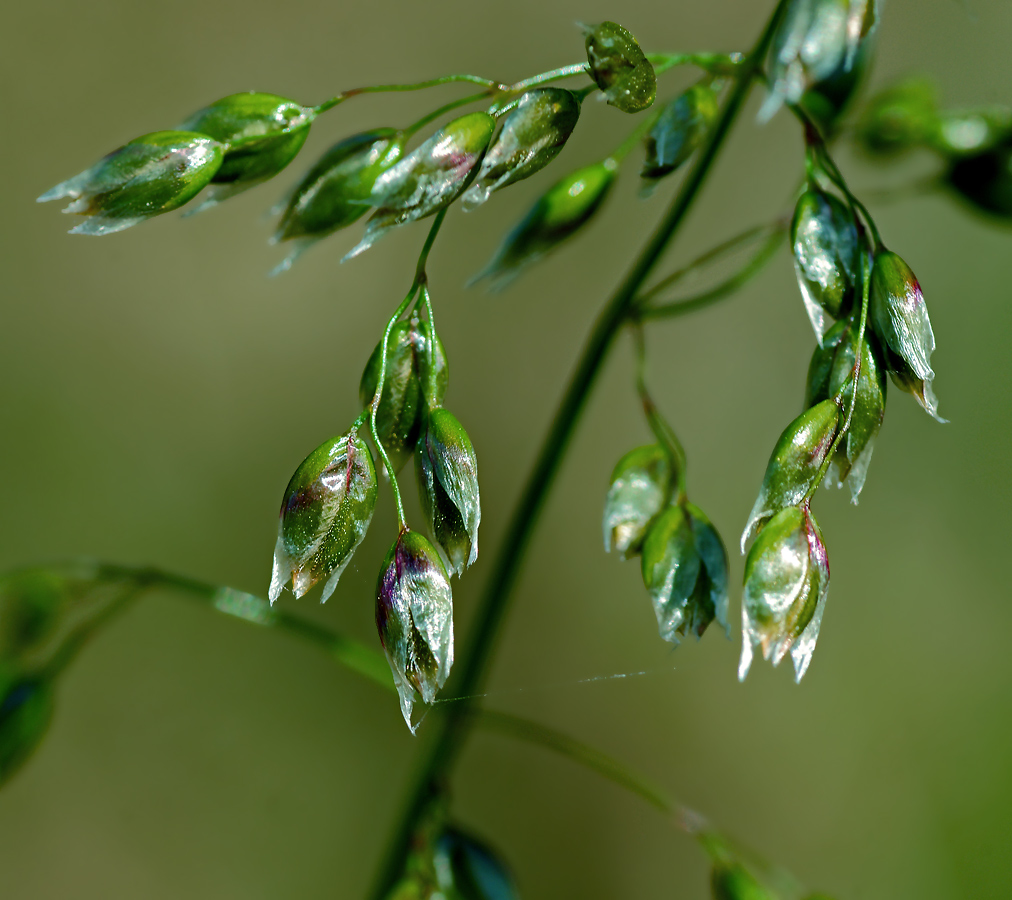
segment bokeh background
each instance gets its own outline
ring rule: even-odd
[[[582,58],[576,20],[620,19],[651,50],[745,49],[772,6],[758,0],[433,2],[164,4],[104,0],[11,5],[0,33],[3,318],[0,330],[0,564],[14,565],[82,555],[162,567],[265,594],[279,498],[303,455],[355,417],[359,372],[410,279],[425,225],[404,229],[349,266],[337,265],[359,229],[331,238],[277,279],[265,211],[329,143],[362,127],[409,122],[456,91],[357,99],[322,117],[300,159],[276,181],[186,222],[173,214],[103,240],[66,236],[70,221],[33,198],[129,138],[178,123],[192,110],[234,90],[268,90],[312,103],[349,86],[470,70],[508,81]],[[895,389],[860,507],[823,491],[816,502],[834,568],[830,601],[814,663],[803,684],[760,663],[743,686],[735,678],[740,634],[670,649],[659,640],[637,566],[603,554],[598,521],[609,471],[620,454],[648,438],[634,402],[629,346],[623,340],[603,376],[540,525],[494,667],[488,704],[558,726],[622,758],[811,885],[841,898],[997,898],[1012,895],[1009,537],[1010,235],[937,194],[872,207],[885,238],[919,273],[932,313],[943,428]],[[6,898],[351,898],[363,896],[427,733],[411,739],[390,696],[293,639],[256,631],[162,593],[140,603],[88,647],[62,684],[54,726],[38,754],[0,796],[0,892]],[[484,556],[456,590],[457,634],[464,634],[509,512],[591,320],[675,187],[638,200],[633,159],[602,217],[582,236],[498,297],[463,286],[534,197],[563,171],[592,160],[620,141],[633,121],[605,105],[588,103],[577,134],[552,168],[472,214],[451,213],[429,264],[439,325],[453,367],[448,403],[470,431],[481,461]],[[798,411],[813,338],[785,254],[739,296],[696,316],[651,328],[651,381],[690,453],[689,490],[734,548],[777,434]],[[480,733],[470,742],[454,783],[456,814],[512,861],[526,898],[706,897],[707,868],[698,849],[637,799],[546,752]],[[913,72],[930,73],[951,105],[1012,100],[1012,6],[1004,0],[888,0],[873,85]],[[782,210],[801,168],[801,140],[786,115],[760,128],[751,102],[666,267]],[[287,606],[371,642],[374,575],[395,530],[388,495],[334,599],[321,610],[314,595]],[[839,159],[858,193],[907,184],[932,169],[927,157],[875,168],[842,146]],[[639,677],[578,684],[595,676],[642,671]],[[665,75],[665,93],[691,77]]]

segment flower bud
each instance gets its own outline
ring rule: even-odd
[[[423,395],[421,374],[424,358],[433,357],[435,368],[434,381],[436,396],[431,400],[435,404],[441,403],[447,380],[446,360],[441,343],[433,335],[429,323],[415,318],[396,322],[389,335],[383,392],[376,416],[377,432],[395,472],[399,471],[412,453],[419,436],[423,410],[427,404]],[[382,340],[370,356],[360,381],[360,399],[365,408],[372,403],[378,383],[382,357]]]
[[[864,150],[876,156],[893,156],[929,142],[938,131],[939,121],[935,88],[931,83],[920,79],[910,79],[885,89],[871,98],[865,106],[855,130],[858,141]]]
[[[741,863],[720,863],[714,867],[711,877],[711,887],[714,900],[775,900],[774,896],[765,889],[748,871]]]
[[[352,223],[366,213],[373,188],[378,177],[402,157],[403,137],[396,129],[384,128],[354,135],[334,145],[310,170],[292,194],[282,215],[274,240],[279,241],[299,240],[299,245],[277,269],[282,270],[289,268],[297,255],[308,245]]]
[[[885,367],[900,390],[913,394],[923,408],[938,421],[945,421],[937,415],[937,402],[932,389],[934,374],[929,360],[936,345],[925,302],[917,279],[903,260],[894,253],[882,250],[876,254],[872,270],[870,290],[869,319],[883,349]]]
[[[477,559],[478,552],[478,530],[481,517],[476,457],[469,437],[457,419],[445,409],[436,408],[429,411],[416,447],[415,466],[421,504],[427,523],[449,573],[458,576]]]
[[[0,787],[4,784],[31,755],[43,738],[50,722],[53,706],[52,688],[48,682],[39,679],[18,677],[11,671],[0,668]]]
[[[704,81],[696,84],[668,103],[661,113],[646,140],[646,157],[640,173],[649,188],[658,180],[674,172],[692,155],[702,142],[717,114],[718,108],[718,90],[713,83]]]
[[[571,91],[550,87],[530,90],[521,96],[516,107],[506,118],[498,135],[485,156],[475,182],[462,196],[462,205],[465,210],[473,209],[485,202],[493,192],[531,176],[549,164],[560,152],[575,128],[580,114],[580,101]]]
[[[839,408],[835,400],[827,399],[807,410],[789,424],[778,440],[768,463],[762,486],[741,539],[742,553],[748,540],[765,525],[768,519],[784,509],[799,505],[817,485],[823,464],[835,438],[840,416]]]
[[[244,92],[227,96],[198,111],[188,118],[180,128],[205,134],[226,145],[224,161],[212,180],[215,185],[199,209],[204,209],[278,174],[295,158],[305,142],[315,115],[314,111],[295,102],[272,94],[253,92]]]
[[[830,323],[828,318],[839,319],[849,312],[860,290],[859,234],[853,216],[847,207],[835,196],[816,189],[806,191],[798,201],[791,224],[791,240],[797,278],[804,302],[817,339],[821,340]]]
[[[763,120],[770,118],[783,103],[797,104],[807,90],[853,68],[862,41],[871,34],[877,23],[877,0],[793,0],[788,7],[775,33],[769,66],[770,93],[759,115]]]
[[[761,646],[763,657],[776,666],[790,651],[798,682],[802,678],[809,664],[816,644],[827,597],[830,574],[826,549],[817,523],[806,507],[789,507],[777,513],[760,532],[746,559],[745,582],[742,605],[743,642],[738,679],[745,679],[751,664],[754,647]]]
[[[609,158],[576,171],[559,181],[542,196],[506,238],[489,264],[471,280],[470,285],[484,278],[491,278],[491,290],[502,290],[526,267],[541,259],[588,222],[601,207],[613,183],[618,168],[615,160]]]
[[[638,554],[649,525],[668,501],[672,491],[673,477],[670,455],[657,443],[636,448],[623,456],[613,470],[604,508],[603,525],[605,551],[610,552],[614,548],[623,560]]]
[[[377,586],[376,619],[379,636],[393,674],[400,700],[401,711],[410,730],[415,731],[411,716],[416,690],[426,704],[432,704],[449,674],[453,659],[452,595],[448,576],[433,545],[421,533],[405,530],[398,537],[384,561]]]
[[[626,29],[614,22],[607,21],[597,25],[584,26],[585,42],[591,77],[604,94],[607,102],[624,112],[635,113],[648,108],[654,101],[656,94],[656,78],[653,66],[647,59],[635,38]]]
[[[364,537],[375,509],[377,490],[376,473],[370,451],[354,428],[349,433],[325,442],[306,458],[293,475],[286,489],[282,503],[269,597],[272,604],[290,580],[295,597],[301,597],[321,579],[327,578],[321,601],[325,602],[332,594],[344,569]]]
[[[38,198],[38,203],[67,197],[73,201],[63,212],[86,216],[86,220],[71,229],[71,233],[98,235],[110,234],[140,223],[156,215],[176,209],[190,200],[209,183],[222,164],[224,146],[206,135],[183,131],[163,131],[144,135],[112,152],[91,168],[49,190]]]
[[[374,183],[369,202],[377,209],[368,222],[362,241],[343,258],[348,260],[364,252],[391,229],[428,216],[449,205],[466,189],[477,173],[495,128],[495,119],[485,111],[465,115],[450,122],[408,155],[381,174]]]
[[[953,158],[945,179],[947,184],[979,211],[1001,218],[1012,218],[1012,137],[992,149]]]
[[[703,512],[691,504],[667,507],[650,525],[642,546],[642,572],[644,584],[651,595],[661,638],[677,645],[680,638],[690,633],[700,638],[714,617],[728,631],[727,611],[728,605],[727,575],[728,567],[726,551],[718,534]]]

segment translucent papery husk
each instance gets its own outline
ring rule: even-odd
[[[485,111],[466,115],[451,122],[398,162],[381,174],[374,183],[369,203],[378,208],[367,224],[363,239],[341,261],[345,261],[361,254],[392,229],[431,215],[453,202],[468,186],[476,175],[495,128],[495,119]]]
[[[819,481],[823,464],[834,440],[840,419],[840,411],[835,399],[827,399],[807,410],[794,420],[782,433],[769,460],[760,492],[741,538],[741,549],[743,553],[748,540],[773,516],[783,509],[796,506],[813,492]]]
[[[682,637],[692,633],[699,639],[714,617],[727,631],[727,561],[722,542],[709,521],[697,507],[686,504],[668,507],[652,522],[644,540],[641,553],[643,581],[652,598],[661,638],[677,645]]]
[[[543,195],[505,239],[490,263],[468,283],[473,284],[485,278],[490,279],[490,290],[497,291],[504,289],[527,267],[540,260],[584,226],[597,213],[607,196],[614,181],[618,163],[609,158],[601,162],[575,171],[558,182]]]
[[[109,154],[93,167],[56,186],[39,197],[38,202],[67,198],[73,201],[62,212],[84,216],[86,220],[71,229],[71,233],[97,235],[114,233],[140,223],[151,217],[179,208],[199,193],[210,181],[222,164],[224,146],[208,136],[185,131],[165,131],[143,135]]]
[[[701,143],[717,114],[719,85],[709,81],[703,81],[691,87],[667,104],[646,138],[646,156],[640,173],[645,182],[646,193],[652,191],[658,180],[676,171],[695,151]]]
[[[313,166],[288,199],[273,242],[295,241],[295,247],[274,272],[286,270],[303,251],[317,241],[355,222],[368,211],[368,205],[376,179],[400,159],[403,151],[403,136],[393,128],[382,128],[354,135],[336,144]]]
[[[836,197],[820,190],[808,190],[798,200],[791,226],[791,237],[796,275],[808,315],[820,344],[832,320],[841,318],[849,312],[859,294],[859,235],[853,216],[845,205]]]
[[[806,508],[791,507],[776,514],[759,534],[746,559],[742,614],[743,643],[738,678],[745,679],[752,661],[754,648],[761,648],[763,657],[776,665],[790,652],[798,682],[802,678],[810,663],[818,636],[827,596],[830,575],[826,550],[818,525]]]
[[[441,402],[447,382],[445,355],[438,338],[434,339],[429,324],[413,318],[395,323],[389,335],[383,391],[376,413],[376,424],[379,438],[395,472],[399,471],[410,456],[419,437],[426,400],[423,391],[423,358],[433,358],[436,369],[435,378],[425,373],[434,387],[436,402]],[[382,340],[370,356],[360,382],[360,399],[365,408],[372,403],[378,385],[382,359]]]
[[[938,416],[937,403],[932,387],[934,376],[929,360],[935,348],[935,341],[925,302],[917,278],[900,257],[888,251],[881,251],[875,255],[871,278],[869,316],[873,328],[882,346],[886,368],[899,388],[913,394],[925,410],[939,421],[946,421]]]
[[[647,109],[654,101],[656,94],[656,73],[636,40],[628,30],[614,22],[607,21],[596,25],[584,26],[585,42],[591,77],[602,91],[608,104],[628,113],[635,113]]]
[[[295,597],[301,597],[319,581],[327,578],[320,602],[325,602],[334,592],[340,577],[366,533],[375,509],[377,490],[376,473],[370,451],[355,429],[347,434],[327,441],[306,458],[293,475],[286,489],[281,509],[269,598],[272,604],[290,581]]]
[[[877,0],[793,0],[783,17],[775,35],[769,63],[770,92],[760,112],[761,120],[768,120],[784,103],[797,104],[806,91],[839,74],[848,72],[854,66],[862,41],[871,34],[877,23]]]
[[[455,417],[444,408],[430,409],[417,446],[415,460],[420,500],[427,523],[448,571],[457,576],[476,561],[478,553],[478,532],[481,516],[476,456],[469,437]]]
[[[397,687],[402,715],[413,734],[418,727],[411,719],[417,691],[424,702],[431,705],[448,677],[453,661],[453,641],[452,596],[449,578],[435,549],[424,536],[417,532],[403,531],[384,560],[377,587],[376,619],[379,636]]]
[[[572,91],[552,87],[533,90],[522,95],[516,107],[506,118],[499,133],[486,153],[475,181],[462,196],[461,205],[466,212],[486,202],[493,192],[529,177],[552,162],[560,152],[575,128],[580,114],[580,101]]]
[[[672,467],[669,453],[657,443],[634,449],[621,458],[613,471],[604,507],[602,522],[605,552],[609,552],[614,548],[623,560],[638,553],[649,524],[658,514],[667,502],[672,490]]]

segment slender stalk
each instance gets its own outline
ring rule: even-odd
[[[647,369],[647,358],[645,334],[641,322],[633,321],[631,325],[636,357],[636,387],[647,423],[660,445],[666,452],[676,477],[676,502],[682,504],[687,498],[687,456],[680,440],[674,431],[661,415],[648,390],[646,375]]]
[[[741,247],[754,242],[765,235],[787,230],[787,220],[779,219],[773,222],[751,227],[706,251],[687,264],[665,277],[648,290],[641,293],[637,301],[638,305],[645,303],[682,281],[687,276],[735,251]]]
[[[313,108],[316,114],[328,111],[348,99],[362,94],[392,92],[406,92],[426,89],[452,83],[468,83],[482,85],[491,91],[500,90],[503,86],[492,80],[469,74],[453,74],[420,82],[405,84],[390,84],[367,86],[344,91],[327,100]]]
[[[760,249],[745,265],[731,276],[712,288],[699,294],[670,303],[657,306],[645,306],[638,308],[635,314],[639,321],[664,318],[673,318],[693,312],[712,304],[735,292],[761,271],[783,243],[787,233],[785,226],[772,231]],[[651,296],[654,292],[644,296]]]
[[[407,527],[402,499],[397,480],[396,474],[378,434],[377,417],[385,382],[389,337],[395,324],[409,307],[421,287],[426,284],[427,278],[425,269],[428,257],[445,218],[447,206],[437,212],[419,256],[414,279],[407,294],[385,326],[382,342],[380,364],[380,371],[375,392],[369,408],[370,431],[378,452],[386,468],[390,481],[401,531]]]
[[[478,608],[475,624],[459,659],[455,693],[463,697],[478,693],[490,664],[498,634],[539,514],[602,365],[643,284],[677,233],[699,192],[749,92],[754,74],[762,63],[787,0],[779,0],[746,62],[738,70],[735,84],[670,209],[620,285],[599,316],[585,346],[506,531]],[[397,881],[414,831],[431,798],[453,767],[468,732],[469,702],[461,701],[440,722],[383,861],[370,897],[382,900]]]
[[[402,134],[409,138],[419,130],[446,113],[463,106],[471,104],[488,97],[488,92],[482,92],[455,100],[427,114],[403,130]]]

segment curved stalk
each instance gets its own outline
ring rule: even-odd
[[[634,314],[637,321],[676,317],[693,312],[712,304],[737,291],[761,271],[781,246],[787,234],[787,226],[783,225],[770,232],[765,242],[747,263],[736,272],[712,288],[698,294],[658,306],[638,305]],[[654,295],[655,290],[642,296],[643,301]],[[674,282],[670,279],[666,279],[664,284],[665,288]]]
[[[779,0],[747,60],[738,72],[735,84],[672,205],[624,279],[602,311],[588,339],[505,534],[478,608],[475,624],[459,660],[454,693],[466,697],[478,693],[490,665],[498,633],[538,517],[599,371],[641,288],[678,231],[701,188],[747,96],[755,74],[769,49],[775,27],[788,0]],[[383,861],[370,897],[383,900],[398,879],[414,832],[432,797],[452,770],[468,732],[469,700],[454,705],[449,714],[441,719]]]

